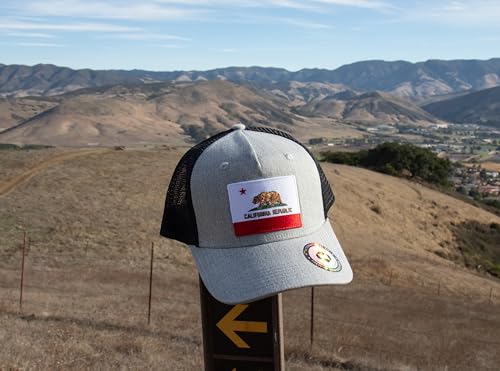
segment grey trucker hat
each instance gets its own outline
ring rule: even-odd
[[[174,172],[167,193],[160,235],[180,241],[189,245],[201,277],[209,292],[218,300],[228,304],[245,303],[273,295],[286,290],[308,286],[349,283],[354,275],[326,215],[334,201],[333,193],[321,168],[306,148],[288,134],[278,130],[261,127],[247,127],[239,123],[231,129],[218,134],[191,148],[181,159]]]

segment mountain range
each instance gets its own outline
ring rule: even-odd
[[[339,84],[363,92],[378,90],[402,97],[416,99],[471,90],[479,90],[500,85],[500,57],[487,60],[431,60],[415,63],[403,61],[385,61],[375,60],[358,62],[342,66],[334,70],[320,69],[304,69],[294,72],[279,68],[249,67],[232,67],[201,71],[184,71],[162,72],[139,70],[97,70],[85,69],[75,70],[65,67],[43,64],[33,66],[13,65],[0,65],[0,94],[4,96],[53,95],[83,88],[124,83],[171,82],[188,82],[204,80],[227,80],[240,84],[244,83],[254,85],[260,88],[271,89],[288,82],[335,84],[334,90],[338,90]]]

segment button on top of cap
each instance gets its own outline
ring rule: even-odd
[[[239,123],[234,125],[230,128],[233,130],[245,130],[246,128],[245,124]]]

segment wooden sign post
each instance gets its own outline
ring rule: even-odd
[[[257,301],[245,304],[227,305],[216,300],[208,291],[200,278],[200,287],[204,351],[205,371],[285,371],[282,317],[282,301],[281,294]]]

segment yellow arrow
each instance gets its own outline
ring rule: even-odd
[[[263,333],[268,333],[267,322],[243,321],[236,321],[235,319],[244,311],[248,308],[249,304],[237,304],[215,325],[239,348],[251,348],[240,336],[236,334],[236,331],[244,332]]]

